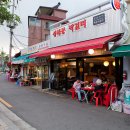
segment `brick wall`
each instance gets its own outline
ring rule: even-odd
[[[58,10],[54,10],[53,14],[52,15],[57,17],[65,19],[66,17],[66,12],[62,11],[64,12]]]

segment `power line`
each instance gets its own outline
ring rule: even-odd
[[[21,35],[17,34],[13,34],[20,37],[23,37],[33,39],[41,40],[42,39],[36,38],[34,38]]]
[[[23,37],[29,39],[27,38],[32,39],[42,40],[38,38],[34,38],[22,35],[14,33],[12,34],[20,37]],[[7,31],[4,26],[3,29],[4,27],[4,31],[9,32],[11,31]]]
[[[18,39],[17,39],[15,35],[13,35],[16,40],[23,46],[27,46],[26,47],[29,45],[26,45],[23,43]]]
[[[13,46],[14,51],[16,51],[16,50]]]
[[[20,50],[15,41],[14,38],[12,39],[14,44],[16,45],[14,46],[13,44],[13,47],[15,47]]]

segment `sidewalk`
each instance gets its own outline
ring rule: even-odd
[[[47,89],[42,89],[41,86],[30,86],[31,89],[34,89],[40,92],[52,95],[60,97],[69,98],[71,98],[71,94],[69,95],[68,96],[67,92],[62,92],[64,91],[57,90],[46,88]]]
[[[31,126],[27,123],[21,119],[11,111],[7,108],[1,103],[0,104],[0,130],[37,130]]]

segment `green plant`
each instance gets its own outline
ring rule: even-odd
[[[11,4],[11,0],[0,0],[0,24],[3,24],[4,22],[9,23],[13,23],[17,24],[20,23],[20,17],[18,15],[14,14],[11,13],[10,10],[9,10],[12,5]]]

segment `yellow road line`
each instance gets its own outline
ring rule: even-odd
[[[0,98],[0,102],[2,103],[9,108],[12,108],[13,106],[4,100],[5,99]]]

